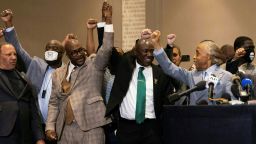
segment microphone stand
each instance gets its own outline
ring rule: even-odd
[[[186,95],[186,106],[189,106],[190,102],[190,94]]]

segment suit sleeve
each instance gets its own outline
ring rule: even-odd
[[[189,85],[189,81],[192,81],[188,79],[191,77],[189,76],[190,74],[187,70],[177,66],[171,62],[166,54],[162,48],[161,50],[155,51],[154,50],[154,55],[156,59],[160,65],[164,72],[166,74],[180,81],[181,81],[187,85]]]
[[[103,43],[104,31],[104,27],[99,27],[97,28],[98,38],[98,46],[97,51],[100,49]]]
[[[16,33],[15,29],[13,29],[9,32],[6,32],[5,30],[4,35],[6,42],[11,43],[15,48],[17,52],[17,53],[24,63],[26,68],[26,70],[27,70],[32,60],[31,56],[24,50],[20,43],[18,39],[17,33]]]
[[[36,103],[36,98],[35,100],[34,96],[31,96],[30,104],[31,112],[32,119],[31,124],[32,132],[34,136],[34,141],[37,141],[41,139],[44,139],[44,134],[43,129],[41,123],[42,125],[41,119],[38,108],[35,103]]]
[[[239,60],[234,61],[230,60],[228,60],[226,64],[226,70],[233,74],[236,74],[238,71]]]
[[[112,50],[114,42],[114,33],[112,32],[105,32],[104,35],[103,44],[102,48],[100,48],[95,59],[95,63],[96,69],[104,71],[103,70],[106,68],[109,61],[109,60]]]

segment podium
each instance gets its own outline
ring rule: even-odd
[[[163,124],[162,122],[163,130],[163,138],[164,144],[256,144],[256,106],[241,105],[237,106],[164,106],[163,117]]]

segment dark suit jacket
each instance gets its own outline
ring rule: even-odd
[[[136,58],[133,53],[134,52],[130,51],[122,56],[116,72],[115,77],[114,83],[111,92],[109,102],[107,105],[106,116],[111,116],[109,115],[114,114],[119,111],[119,107],[123,100],[128,90],[130,82],[132,78],[133,73],[135,66],[135,62]],[[153,75],[153,79],[154,85],[153,83],[154,97],[154,108],[157,120],[161,117],[162,104],[169,102],[168,101],[166,97],[168,93],[168,91],[172,86],[170,77],[166,76],[158,66],[154,65],[152,65]]]
[[[22,75],[17,71],[18,74],[24,82],[25,83],[25,87],[19,95],[15,94],[14,90],[15,86],[11,85],[10,81],[2,71],[0,71],[0,125],[1,123],[0,130],[0,137],[4,138],[4,137],[9,135],[13,132],[15,128],[15,124],[19,123],[20,129],[17,131],[21,131],[22,135],[22,138],[27,140],[31,142],[31,144],[33,140],[35,141],[44,138],[40,120],[40,117],[36,106],[34,97],[32,94],[31,88]],[[18,142],[22,144],[24,143],[20,142]]]

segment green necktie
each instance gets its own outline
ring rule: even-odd
[[[136,113],[135,118],[137,123],[139,124],[143,122],[145,118],[145,109],[146,93],[146,89],[145,78],[142,71],[144,70],[144,67],[140,67],[139,69],[137,83],[137,96],[136,109]]]

